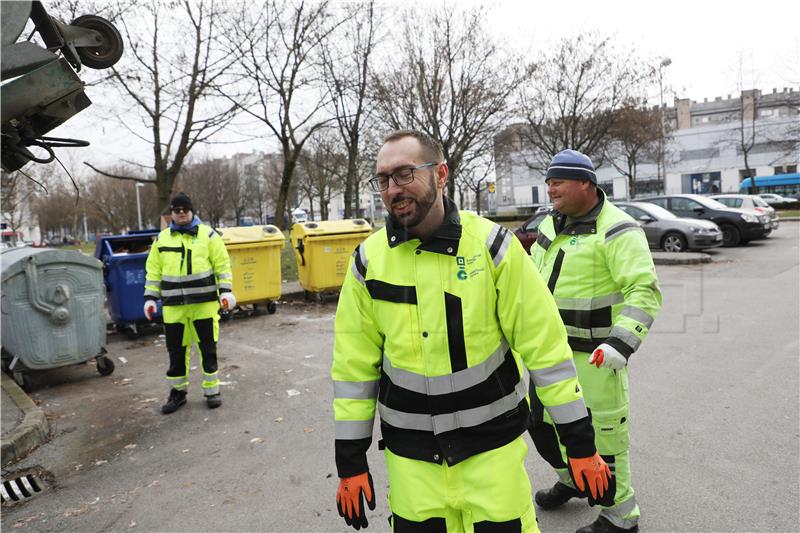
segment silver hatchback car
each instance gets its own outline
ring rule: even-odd
[[[650,248],[655,249],[662,249],[668,252],[681,252],[717,247],[723,245],[723,237],[720,228],[712,221],[690,218],[680,218],[660,206],[644,202],[621,202],[615,204],[642,225]]]
[[[775,230],[779,227],[779,218],[775,209],[766,202],[766,200],[757,195],[737,194],[716,194],[709,197],[729,207],[740,208],[754,211],[759,215],[768,215],[770,224],[770,231]]]

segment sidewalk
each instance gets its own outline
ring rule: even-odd
[[[21,458],[45,441],[49,434],[49,427],[44,413],[10,377],[2,372],[2,430],[1,461],[4,466]]]

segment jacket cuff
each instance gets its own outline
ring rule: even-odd
[[[335,442],[335,454],[338,478],[346,478],[361,474],[369,471],[366,455],[367,450],[371,444],[372,438],[348,440],[338,439]]]
[[[219,294],[228,293],[232,292],[232,289],[226,288],[219,288],[218,290]]]
[[[634,350],[627,344],[618,338],[614,337],[608,337],[604,342],[609,345],[615,349],[621,354],[622,354],[627,361],[632,354]]]
[[[155,297],[151,295],[145,295],[144,297],[144,301],[148,301],[148,300],[152,301],[157,302],[158,298]]]
[[[584,458],[593,456],[596,453],[594,428],[591,423],[591,415],[566,424],[556,424],[556,429],[560,439],[566,448],[567,456],[571,458]]]

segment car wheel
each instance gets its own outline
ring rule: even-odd
[[[662,248],[667,252],[676,252],[674,253],[685,252],[687,249],[687,242],[684,236],[677,232],[669,232],[662,238]]]
[[[741,235],[739,231],[734,225],[724,224],[720,226],[723,236],[723,247],[733,247],[739,245],[741,242]]]

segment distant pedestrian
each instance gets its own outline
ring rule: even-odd
[[[564,150],[553,158],[547,170],[546,181],[554,208],[538,227],[539,236],[531,248],[532,259],[552,292],[566,328],[578,376],[595,430],[596,448],[614,473],[610,489],[600,504],[600,517],[590,525],[578,529],[578,533],[637,532],[640,513],[631,484],[629,454],[629,431],[628,360],[648,333],[661,305],[661,294],[647,240],[639,224],[609,201],[598,186],[593,165],[589,157],[575,150]],[[565,443],[564,435],[553,426],[551,418],[532,391],[532,424],[530,432],[539,454],[556,469],[560,479],[552,488],[538,491],[535,496],[536,504],[543,509],[553,509],[582,494],[576,489],[567,467],[566,456],[558,443]]]
[[[231,310],[237,303],[232,291],[232,277],[229,256],[220,236],[210,227],[202,223],[194,213],[191,199],[181,191],[172,199],[170,205],[172,222],[169,227],[161,231],[151,248],[146,264],[145,298],[144,313],[152,321],[157,309],[157,300],[161,299],[166,343],[170,361],[167,377],[170,388],[168,400],[162,407],[162,414],[172,413],[185,404],[188,384],[190,350],[192,342],[196,343],[200,354],[203,374],[202,387],[209,408],[217,408],[222,404],[219,387],[217,352],[219,308]]]

